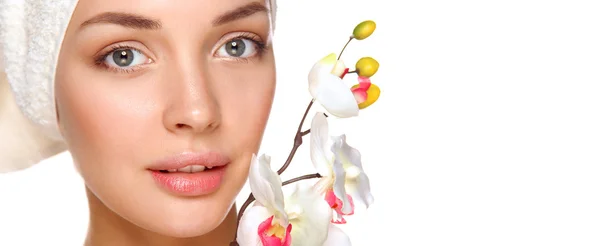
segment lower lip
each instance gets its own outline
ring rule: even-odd
[[[175,172],[173,173],[163,173],[159,171],[150,170],[154,179],[158,184],[159,186],[176,195],[187,196],[197,196],[206,195],[215,192],[221,185],[227,165],[200,172],[192,173]]]

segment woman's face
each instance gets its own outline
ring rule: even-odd
[[[275,86],[275,64],[270,42],[271,27],[268,3],[263,0],[195,0],[175,1],[153,0],[80,0],[69,25],[61,50],[56,80],[56,97],[60,126],[74,160],[92,197],[121,217],[142,228],[169,236],[188,237],[205,234],[218,226],[230,210],[247,177],[252,154],[257,152],[271,107]]]

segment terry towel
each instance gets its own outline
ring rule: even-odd
[[[67,150],[58,128],[54,95],[54,79],[60,47],[67,27],[78,0],[0,0],[0,135],[0,173],[4,173],[28,168],[47,158]],[[275,24],[276,0],[267,0],[268,5],[271,9],[271,22],[274,29]]]
[[[54,73],[56,68],[58,55],[64,34],[78,0],[0,0],[0,49],[2,73],[0,73],[0,172],[8,172],[27,168],[53,155],[67,150],[58,130],[54,98]]]

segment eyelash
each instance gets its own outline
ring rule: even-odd
[[[144,54],[141,50],[136,48],[129,45],[117,44],[112,47],[107,51],[100,54],[94,57],[94,61],[95,65],[102,68],[113,72],[126,73],[130,73],[134,72],[139,69],[139,65],[134,67],[126,68],[117,68],[109,66],[105,62],[106,58],[112,53],[119,50],[123,50],[127,49]],[[231,38],[227,39],[227,41],[220,45],[219,48],[224,45],[233,40],[238,39],[245,39],[251,41],[255,45],[256,51],[256,56],[261,58],[268,48],[266,44],[255,34],[247,32],[243,32]],[[238,62],[246,62],[255,57],[229,57],[225,59],[232,60]]]

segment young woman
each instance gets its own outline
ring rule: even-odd
[[[62,150],[69,151],[79,172],[85,181],[91,217],[86,245],[94,246],[111,245],[227,245],[234,239],[237,219],[234,201],[246,180],[252,154],[258,151],[270,111],[275,89],[275,65],[271,38],[274,27],[274,0],[200,0],[178,1],[144,0],[46,0],[34,2],[0,0],[3,69],[20,114],[2,113],[4,144],[8,147],[0,152],[0,161],[3,171],[22,169]],[[18,119],[22,115],[32,122],[33,128]]]

